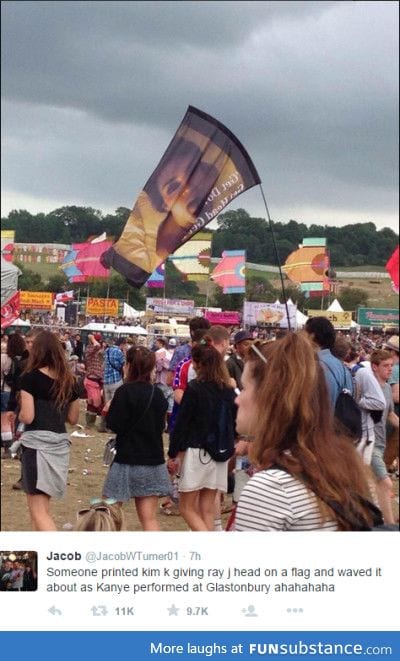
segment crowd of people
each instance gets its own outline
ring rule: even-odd
[[[28,558],[24,556],[18,557],[12,553],[2,557],[0,568],[0,591],[33,591],[37,590],[37,572],[34,563]]]
[[[221,511],[231,510],[227,530],[370,530],[377,524],[395,527],[398,522],[393,506],[393,480],[398,479],[399,335],[337,333],[326,317],[310,317],[302,331],[228,329],[209,323],[204,317],[191,318],[189,340],[157,337],[149,348],[122,337],[107,342],[101,333],[92,333],[85,347],[79,334],[64,329],[30,330],[26,335],[16,332],[2,339],[1,371],[2,457],[19,457],[22,477],[12,487],[25,492],[33,530],[56,530],[50,499],[67,497],[67,480],[71,442],[66,426],[79,423],[79,399],[86,399],[85,427],[115,435],[115,453],[102,488],[102,498],[94,498],[86,509],[78,511],[76,530],[126,530],[125,506],[133,500],[142,530],[160,530],[160,513],[177,512],[192,531],[221,531]],[[360,411],[360,435],[356,438],[339,420],[337,404],[343,391],[351,395]],[[233,494],[227,506],[225,493]]]

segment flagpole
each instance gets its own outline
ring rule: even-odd
[[[261,182],[260,184],[260,188],[266,211],[267,217],[271,232],[277,263],[279,271],[280,278],[283,298],[286,310],[287,317],[288,329],[290,331],[292,330],[290,322],[289,312],[284,284],[283,275],[281,267],[280,260],[273,229],[272,221],[270,217],[268,206],[266,200]]]
[[[103,319],[104,324],[105,322],[106,316],[106,312],[108,307],[109,293],[110,286],[111,272],[111,268],[110,270],[110,274],[108,278],[107,289],[106,301],[105,306],[104,314]]]
[[[207,312],[208,308],[209,292],[209,288],[211,280],[210,270],[211,270],[212,249],[213,238],[214,236],[214,231],[211,235],[210,248],[210,259],[208,271],[208,275],[206,289],[206,305],[205,309]]]

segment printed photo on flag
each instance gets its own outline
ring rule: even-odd
[[[206,225],[242,192],[260,183],[260,178],[247,152],[236,137],[227,128],[214,118],[189,105],[187,113],[158,165],[140,193],[120,238],[101,258],[103,265],[118,270],[133,286],[142,287],[156,267],[192,236]]]

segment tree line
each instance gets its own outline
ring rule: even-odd
[[[351,224],[340,227],[313,224],[309,226],[291,219],[288,223],[273,222],[273,231],[280,262],[284,263],[289,254],[295,250],[305,237],[326,237],[333,269],[366,265],[384,266],[397,245],[399,238],[397,234],[389,228],[378,230],[373,222]],[[65,243],[83,242],[106,231],[108,238],[118,239],[130,213],[128,208],[120,207],[112,214],[105,214],[90,207],[64,206],[47,213],[32,214],[24,210],[12,210],[7,217],[1,220],[2,229],[15,230],[15,242]],[[269,224],[264,218],[253,218],[244,208],[221,213],[217,219],[218,228],[213,231],[212,257],[220,257],[222,250],[237,249],[245,249],[247,261],[262,264],[277,264],[276,254]]]
[[[326,237],[333,269],[367,265],[384,266],[398,243],[398,236],[388,227],[378,231],[374,223],[359,223],[342,227],[310,226],[291,220],[287,223],[273,222],[273,233],[281,265],[306,237]],[[118,239],[130,213],[129,209],[120,206],[113,214],[103,215],[101,211],[86,207],[67,206],[54,210],[48,214],[40,213],[35,215],[23,210],[10,212],[7,218],[2,218],[1,229],[15,230],[15,243],[60,243],[68,244],[85,241],[106,231],[108,238]],[[223,250],[245,249],[247,262],[277,265],[276,253],[269,225],[264,218],[253,218],[243,208],[222,213],[217,219],[218,228],[213,231],[212,257],[220,257]],[[266,276],[251,275],[246,278],[246,294],[224,295],[219,287],[210,285],[209,295],[194,282],[185,282],[173,263],[167,261],[165,296],[171,298],[194,299],[196,306],[217,306],[223,309],[241,310],[244,300],[273,302],[278,298],[282,299],[282,292]],[[120,275],[113,271],[109,280],[91,279],[85,284],[70,284],[62,271],[52,275],[45,282],[39,273],[19,263],[22,274],[19,279],[19,288],[34,291],[44,290],[58,292],[69,289],[79,290],[80,296],[112,297],[125,300],[136,309],[144,310],[146,296],[160,297],[165,293],[162,289],[131,288]],[[340,290],[339,301],[345,310],[354,310],[360,305],[368,305],[368,294],[364,291],[353,287]],[[308,299],[293,284],[286,280],[285,287],[287,298],[291,297],[301,310],[321,308],[320,298]]]

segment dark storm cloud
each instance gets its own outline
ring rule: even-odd
[[[4,127],[7,170],[4,183],[10,190],[27,192],[39,196],[86,195],[107,207],[130,205],[171,138],[189,103],[220,119],[245,143],[277,206],[298,205],[363,210],[368,207],[394,213],[397,176],[397,14],[396,3],[308,2],[48,2],[3,2],[3,97],[6,101]],[[34,177],[29,164],[35,163]]]

